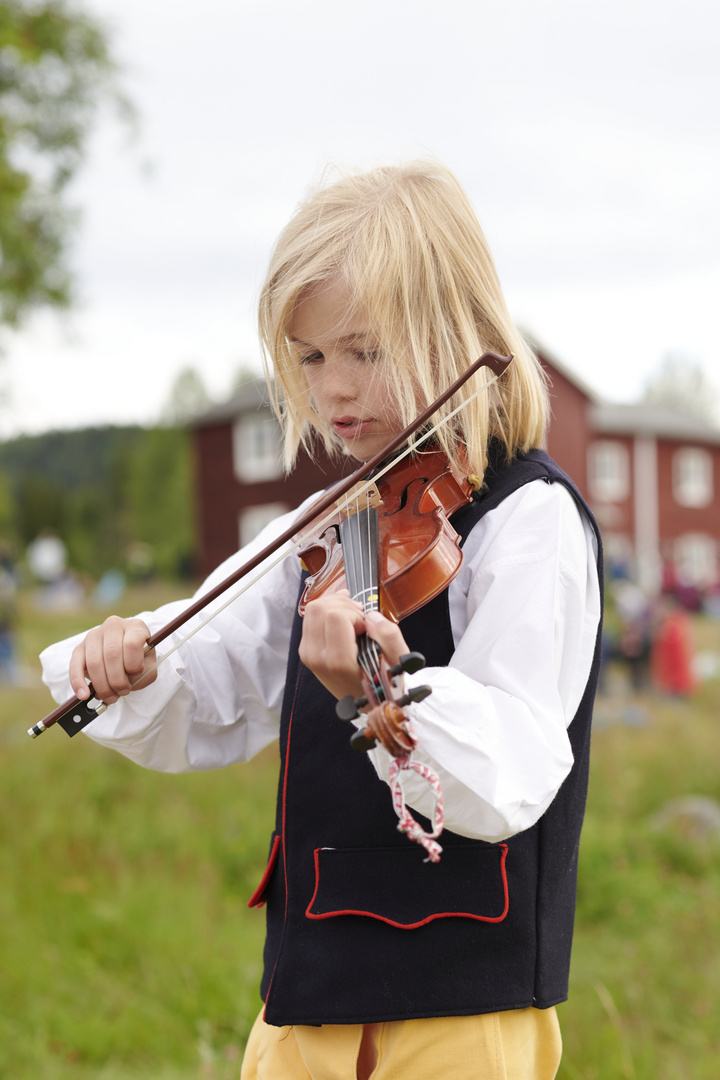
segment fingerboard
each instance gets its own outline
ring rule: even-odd
[[[378,520],[377,511],[370,506],[351,515],[341,522],[339,527],[347,585],[352,598],[360,602],[366,611],[379,609],[378,540]]]
[[[375,507],[368,507],[346,517],[340,524],[339,528],[347,586],[352,598],[360,602],[365,611],[379,611],[378,534],[378,515]],[[379,678],[379,665],[380,649],[373,640],[363,634],[358,637],[358,662],[367,676],[372,681],[379,701],[385,697]]]

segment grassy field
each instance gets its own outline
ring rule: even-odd
[[[19,688],[0,687],[0,957],[0,1077],[10,1080],[197,1080],[238,1078],[244,1041],[257,1009],[264,916],[244,906],[263,869],[273,814],[277,768],[274,751],[248,765],[190,777],[148,773],[79,736],[71,741],[57,726],[33,742],[25,733],[53,705],[39,680],[36,656],[42,647],[99,619],[91,608],[70,615],[37,611],[30,594],[23,596],[20,647],[29,685]],[[570,1001],[560,1009],[565,1043],[562,1080],[673,1080],[717,1077],[720,1057],[720,965],[717,942],[720,929],[720,838],[694,836],[685,822],[658,831],[651,817],[671,798],[695,793],[720,800],[720,682],[708,682],[691,703],[642,700],[643,713],[627,713],[637,723],[611,722],[627,714],[623,694],[602,701],[603,725],[595,732],[592,786],[582,852],[578,919]],[[122,606],[127,613],[157,604],[170,595],[158,586],[126,595]],[[720,653],[720,625],[699,619],[695,628],[703,648]]]

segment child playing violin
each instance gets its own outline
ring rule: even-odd
[[[46,681],[57,699],[94,694],[112,706],[86,729],[90,736],[149,768],[173,772],[215,768],[249,758],[279,736],[281,761],[277,820],[267,872],[251,903],[267,907],[263,1009],[250,1035],[242,1077],[369,1080],[492,1077],[549,1079],[557,1074],[561,1045],[555,1007],[567,994],[579,838],[586,795],[591,712],[599,664],[601,556],[598,529],[578,490],[541,448],[549,412],[541,367],[509,319],[489,250],[469,201],[455,178],[439,164],[415,163],[345,177],[318,190],[301,205],[278,240],[260,300],[260,333],[270,368],[288,468],[300,447],[318,443],[366,463],[484,352],[515,357],[489,391],[475,396],[471,379],[439,413],[465,405],[434,437],[457,477],[475,476],[478,491],[450,520],[462,546],[462,566],[447,588],[398,624],[341,591],[322,594],[298,614],[303,572],[295,554],[278,564],[145,678],[144,643],[184,605],[176,604],[127,620],[116,618],[43,654]],[[361,695],[357,642],[362,635],[375,641],[391,665],[412,649],[425,655],[426,667],[404,677],[406,690],[425,683],[433,692],[405,709],[416,744],[411,756],[438,775],[444,799],[443,855],[435,865],[399,831],[387,781],[393,758],[383,746],[357,755],[335,713],[336,699]],[[294,515],[285,515],[210,577],[205,591],[288,527]],[[404,774],[404,797],[416,816],[432,817],[433,791],[413,772]]]

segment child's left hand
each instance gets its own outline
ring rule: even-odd
[[[364,613],[360,603],[351,599],[347,589],[336,593],[323,595],[307,604],[303,621],[303,630],[299,651],[300,659],[338,700],[349,694],[357,698],[362,692],[358,662],[357,636],[364,633],[377,642],[389,663],[393,666],[409,649],[398,626],[377,612]]]

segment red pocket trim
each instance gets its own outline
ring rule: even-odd
[[[412,923],[403,923],[371,911],[348,909],[336,910],[319,913],[312,913],[311,909],[315,901],[320,883],[320,874],[319,859],[321,848],[314,849],[315,875],[315,889],[311,900],[305,912],[306,917],[313,920],[320,920],[347,915],[357,915],[369,917],[401,929],[414,929],[440,918],[461,917],[489,923],[499,923],[506,918],[509,907],[509,898],[506,865],[506,859],[508,851],[508,844],[501,843],[497,845],[502,850],[500,865],[504,897],[504,905],[502,913],[496,916],[484,916],[469,912],[454,912],[450,911],[434,912],[423,919]]]
[[[276,835],[274,839],[268,862],[260,882],[247,903],[248,908],[263,906],[265,902],[265,894],[269,880],[275,867],[278,858],[281,840],[279,835]]]

